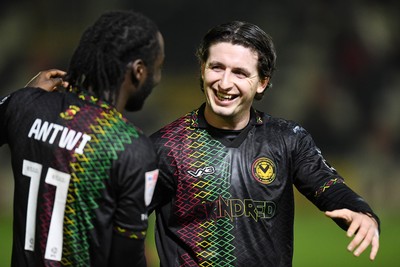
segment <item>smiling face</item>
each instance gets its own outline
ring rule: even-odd
[[[209,55],[206,61],[202,66],[201,72],[206,100],[205,117],[208,123],[216,128],[237,130],[242,129],[248,124],[250,117],[250,110],[256,93],[262,93],[265,89],[268,83],[268,79],[261,80],[258,74],[257,66],[258,62],[258,56],[256,52],[246,47],[225,42],[220,42],[209,47]]]

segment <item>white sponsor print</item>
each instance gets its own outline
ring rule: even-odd
[[[296,134],[300,132],[305,131],[305,129],[304,128],[300,126],[297,126],[292,129],[295,134],[296,132]]]
[[[201,175],[209,174],[213,174],[215,171],[214,167],[210,166],[207,167],[201,168],[200,168],[195,171],[193,171],[189,170],[188,173],[192,176],[197,178],[203,176]]]

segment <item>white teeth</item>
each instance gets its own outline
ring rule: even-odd
[[[221,100],[229,100],[233,99],[234,96],[232,95],[227,95],[220,92],[217,92],[217,97]]]

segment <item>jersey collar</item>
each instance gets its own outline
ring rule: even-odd
[[[203,103],[199,108],[191,112],[190,116],[190,122],[192,127],[196,128],[200,128],[204,129],[208,128],[208,124],[205,118],[204,113],[206,103]],[[258,126],[263,124],[263,113],[257,110],[252,107],[250,111],[250,123],[253,125]]]
[[[93,104],[97,105],[103,108],[104,109],[110,110],[114,110],[119,113],[115,108],[115,107],[106,101],[99,98],[93,95],[87,91],[83,89],[79,89],[76,87],[70,87],[69,90],[69,92],[75,93],[80,99],[90,103]]]

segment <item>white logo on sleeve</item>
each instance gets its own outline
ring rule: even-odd
[[[1,105],[11,96],[9,95],[5,96],[4,98],[0,99],[0,105]]]
[[[148,206],[151,202],[154,192],[156,184],[158,177],[159,171],[157,168],[156,170],[150,171],[145,173],[145,205]]]

